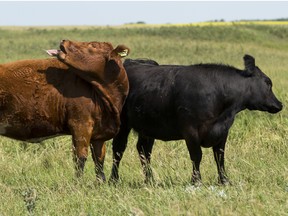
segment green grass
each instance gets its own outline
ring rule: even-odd
[[[0,63],[23,59],[46,58],[45,49],[58,48],[60,40],[65,39],[84,41],[110,41],[113,45],[124,44],[131,48],[131,58],[151,58],[162,64],[186,64],[219,62],[243,68],[243,54],[252,54],[256,59],[256,64],[272,79],[274,92],[285,105],[281,113],[273,115],[267,113],[245,111],[238,114],[229,134],[226,152],[226,168],[233,185],[226,187],[217,186],[217,172],[211,149],[203,149],[203,159],[201,166],[203,186],[199,188],[194,187],[189,184],[191,176],[191,163],[184,141],[167,142],[157,141],[154,146],[152,157],[152,165],[156,180],[155,185],[146,185],[136,150],[136,134],[130,133],[129,142],[120,167],[121,182],[116,186],[96,183],[91,155],[88,159],[83,179],[75,180],[71,148],[71,137],[65,136],[47,140],[38,144],[24,143],[2,137],[0,139],[0,216],[17,215],[40,215],[240,215],[288,215],[288,113],[286,105],[288,101],[288,26],[281,26],[249,24],[245,25],[219,26],[178,26],[142,27],[90,27],[26,28],[20,27],[0,28]],[[108,141],[105,168],[106,178],[110,175],[112,159],[111,141]]]

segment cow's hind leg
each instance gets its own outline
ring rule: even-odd
[[[216,161],[219,178],[219,183],[223,185],[229,185],[230,183],[229,179],[227,176],[224,165],[224,161],[225,145],[227,138],[228,132],[227,135],[223,138],[222,142],[218,145],[213,147],[213,151],[215,160]]]
[[[111,174],[109,181],[109,182],[114,183],[118,181],[119,179],[119,165],[122,158],[125,150],[127,146],[128,136],[130,132],[131,129],[127,127],[123,124],[126,124],[123,122],[122,124],[119,132],[113,140],[112,144],[113,156],[113,162]]]
[[[139,155],[142,167],[143,167],[143,169],[145,177],[145,182],[148,183],[153,183],[154,181],[152,170],[150,165],[151,159],[151,155],[154,142],[154,139],[152,138],[146,137],[139,134],[138,137],[137,148]]]
[[[90,144],[92,155],[92,156],[95,166],[96,180],[101,182],[105,182],[106,180],[106,178],[103,170],[106,151],[106,146],[104,141],[100,140],[91,140],[91,146]]]

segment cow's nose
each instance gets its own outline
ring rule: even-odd
[[[280,111],[283,109],[283,105],[280,101],[278,108],[279,108],[279,112]]]

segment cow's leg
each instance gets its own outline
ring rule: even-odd
[[[191,183],[196,185],[197,184],[201,184],[200,164],[200,163],[202,159],[202,152],[199,139],[198,140],[198,136],[197,132],[192,133],[190,132],[188,136],[185,136],[185,139],[188,150],[190,155],[190,160],[191,158],[193,168],[192,172],[192,176]]]
[[[225,185],[226,185],[230,184],[229,180],[225,171],[224,162],[225,144],[227,139],[228,133],[227,134],[223,139],[222,142],[218,145],[213,147],[213,150],[214,156],[217,166],[219,178],[219,183]]]
[[[73,159],[75,166],[76,176],[77,178],[82,177],[84,170],[85,163],[87,159],[88,153],[88,147],[80,147],[80,145],[74,143],[73,152]]]
[[[146,183],[153,182],[154,180],[152,170],[150,165],[151,159],[152,148],[154,143],[154,140],[155,139],[143,136],[142,137],[139,133],[138,137],[137,148],[139,155],[141,163],[145,176],[145,181]]]
[[[97,181],[104,182],[106,181],[106,178],[103,170],[106,151],[106,146],[104,141],[98,140],[91,140],[91,146],[92,157],[95,165],[95,169],[96,177]]]
[[[75,164],[76,174],[77,177],[81,177],[83,174],[85,163],[87,159],[89,146],[92,132],[93,128],[92,127],[92,123],[88,122],[84,124],[83,124],[76,122],[70,121],[70,130],[72,135],[73,145],[73,159]]]
[[[119,132],[113,140],[112,144],[113,156],[113,162],[111,174],[109,181],[110,182],[117,182],[119,179],[119,174],[118,169],[119,171],[119,165],[122,158],[125,150],[127,146],[128,136],[130,132],[131,128],[129,128],[125,125],[124,121],[122,124]]]

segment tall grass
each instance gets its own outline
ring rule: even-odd
[[[211,149],[203,149],[203,159],[201,166],[203,186],[199,188],[190,185],[191,165],[187,149],[183,141],[164,142],[158,140],[154,146],[152,157],[152,165],[156,180],[154,185],[145,185],[136,149],[137,134],[131,133],[129,137],[129,143],[120,167],[121,182],[116,185],[96,184],[92,159],[89,155],[83,179],[79,180],[74,178],[71,148],[71,136],[64,136],[47,140],[38,144],[25,143],[2,137],[0,139],[0,215],[99,215],[288,215],[288,168],[287,164],[288,152],[287,145],[288,123],[287,99],[288,75],[288,26],[247,25],[217,26],[163,26],[155,28],[151,27],[124,27],[118,28],[110,27],[0,28],[0,63],[22,59],[47,58],[43,49],[58,48],[60,40],[65,39],[84,41],[110,41],[113,45],[124,44],[131,48],[131,58],[151,58],[162,64],[186,64],[219,62],[243,68],[243,56],[247,53],[256,57],[256,64],[272,79],[274,92],[285,105],[281,113],[273,115],[267,113],[243,111],[238,115],[228,137],[226,155],[226,168],[233,185],[228,187],[217,186],[217,172]],[[108,140],[104,174],[109,177],[111,168],[112,158],[111,141]]]

